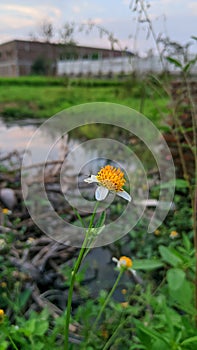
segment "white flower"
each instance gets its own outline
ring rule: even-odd
[[[83,180],[89,184],[93,183],[97,183],[99,185],[98,186],[95,192],[95,196],[96,200],[101,201],[105,199],[110,191],[130,202],[131,200],[131,196],[125,191],[122,188],[126,180],[124,179],[124,175],[120,169],[117,169],[109,165],[107,165],[99,171],[97,175],[92,175],[86,179]]]
[[[116,263],[117,264],[117,268],[119,269],[123,268],[125,269],[129,269],[131,268],[133,264],[132,259],[128,258],[130,257],[123,256],[121,257],[119,258],[121,259],[118,259],[114,257],[112,257],[112,261]]]

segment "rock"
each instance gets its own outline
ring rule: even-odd
[[[11,210],[13,209],[17,202],[17,201],[14,190],[8,188],[4,188],[0,190],[0,199],[5,207]]]

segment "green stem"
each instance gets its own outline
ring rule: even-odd
[[[195,257],[195,307],[197,311],[197,159],[195,159],[195,176],[194,189],[194,193],[192,203],[193,224],[194,235],[194,239]],[[197,316],[196,314],[195,318],[196,328],[197,326]]]
[[[76,275],[78,271],[85,254],[86,250],[86,246],[88,242],[89,236],[89,234],[93,225],[94,220],[96,213],[97,207],[98,209],[99,202],[97,202],[94,209],[86,235],[79,253],[79,255],[73,269],[72,273],[71,282],[68,295],[67,308],[66,312],[65,327],[65,332],[64,349],[67,350],[68,350],[69,338],[69,327],[70,319],[72,304],[72,298],[75,280],[76,279]]]
[[[107,350],[109,347],[113,342],[121,328],[123,327],[124,323],[125,322],[121,323],[120,323],[114,331],[112,335],[107,341],[103,349],[103,350]]]
[[[14,342],[10,335],[8,335],[8,337],[12,345],[15,350],[19,350],[15,343]]]
[[[72,270],[72,275],[71,282],[68,295],[67,308],[66,313],[65,332],[65,350],[68,350],[69,331],[69,326],[71,310],[72,302],[72,298],[74,286],[76,275],[82,261],[84,253],[86,248],[84,247],[81,248],[81,249],[75,265],[74,268],[73,272]],[[84,241],[85,243],[86,239],[86,237]],[[86,236],[87,238],[87,235]]]
[[[85,228],[85,224],[84,224],[83,220],[77,210],[73,207],[72,208],[73,212],[74,212],[81,224],[83,228]]]
[[[124,268],[121,268],[118,276],[114,284],[105,301],[101,308],[99,313],[93,325],[92,330],[94,330],[105,308],[114,292],[125,270]]]
[[[93,225],[93,223],[96,213],[97,209],[99,205],[99,202],[96,202],[96,204],[91,218],[88,230],[90,231]]]

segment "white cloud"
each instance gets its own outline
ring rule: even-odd
[[[29,26],[31,26],[33,23],[32,19],[24,18],[20,18],[20,22],[18,19],[18,18],[12,15],[9,15],[9,17],[1,17],[0,15],[0,28],[10,27],[8,28],[11,29],[16,29],[23,28]]]
[[[4,5],[6,4],[0,6],[1,10],[3,10],[7,12],[12,11],[10,12],[21,13],[27,15],[32,15],[36,13],[37,13],[37,9],[36,11],[35,8],[29,7],[18,5],[11,4],[9,5]]]
[[[59,24],[61,16],[61,11],[54,6],[50,6],[46,7],[42,5],[38,5],[37,7],[29,6],[24,6],[13,4],[2,4],[0,7],[0,33],[1,31],[0,40],[2,42],[18,38],[25,39],[29,37],[29,33],[35,31],[43,21],[45,19],[51,21],[54,25]]]
[[[46,7],[41,5],[36,7],[28,6],[24,6],[12,4],[5,4],[0,6],[0,18],[3,22],[4,18],[4,17],[8,17],[8,20],[6,21],[9,25],[10,26],[14,28],[18,27],[19,26],[25,26],[31,24],[37,20],[41,20],[43,19],[43,15],[51,20],[55,18],[56,19],[61,17],[61,12],[58,8],[50,6]],[[19,21],[18,26],[17,27],[16,21],[17,20]],[[17,19],[20,15],[20,20]],[[12,22],[13,20],[13,24],[12,26]]]

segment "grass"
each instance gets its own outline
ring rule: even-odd
[[[43,77],[24,77],[26,78],[0,79],[0,114],[5,117],[10,118],[48,118],[66,108],[83,103],[94,102],[109,102],[116,103],[128,106],[141,112],[150,119],[157,125],[158,125],[164,114],[167,113],[167,105],[168,101],[165,96],[151,96],[148,90],[147,94],[141,93],[142,83],[136,85],[133,89],[121,80],[118,84],[117,80],[109,80],[107,85],[106,80],[71,80],[65,84],[65,79],[55,79]]]

